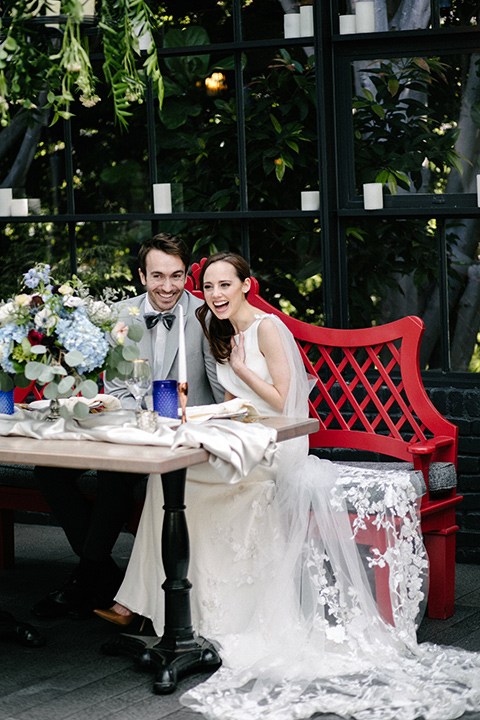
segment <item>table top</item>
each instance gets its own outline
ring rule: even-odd
[[[170,472],[208,461],[208,452],[202,448],[194,449],[182,448],[172,451],[168,448],[159,446],[118,444],[88,440],[45,440],[15,436],[2,436],[0,440],[0,462],[7,463],[104,470],[120,472],[132,472],[142,474]],[[270,417],[259,420],[262,424],[276,429],[278,442],[309,434],[317,431],[319,426],[318,420],[309,418]]]

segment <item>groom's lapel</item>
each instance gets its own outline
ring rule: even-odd
[[[144,318],[145,306],[145,295],[138,304],[139,313],[127,322],[138,324],[143,328],[143,334],[138,344],[138,346],[140,353],[140,357],[147,359],[151,362],[153,362],[153,357],[151,339],[150,333],[145,324]]]

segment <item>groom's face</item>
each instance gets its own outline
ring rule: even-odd
[[[168,254],[160,250],[151,249],[146,256],[145,267],[145,274],[139,269],[140,279],[146,289],[150,303],[155,310],[162,312],[172,309],[178,301],[183,292],[186,280],[186,269],[181,259],[177,256]]]

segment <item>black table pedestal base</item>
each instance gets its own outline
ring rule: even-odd
[[[102,645],[101,649],[104,654],[115,656],[123,656],[130,657],[141,668],[155,671],[155,678],[152,691],[157,694],[168,694],[175,691],[179,678],[194,672],[211,672],[220,667],[221,661],[217,651],[211,642],[200,637],[190,641],[180,648],[172,649],[162,646],[162,641],[156,636],[150,637],[120,634]]]
[[[156,676],[153,686],[153,692],[157,694],[167,694],[174,691],[179,678],[194,672],[210,672],[216,670],[222,663],[215,648],[209,641],[199,637],[190,647],[180,650],[171,650],[161,647],[160,643],[150,650],[149,655],[156,672]]]
[[[105,654],[128,656],[143,668],[155,669],[156,674],[153,689],[156,694],[168,694],[175,690],[178,678],[193,672],[212,672],[222,664],[217,651],[211,642],[195,635],[192,626],[189,594],[191,585],[187,577],[189,558],[189,542],[184,503],[186,474],[185,468],[162,474],[161,478],[164,498],[164,514],[162,530],[162,559],[166,578],[162,586],[165,597],[165,616],[164,633],[162,637],[123,633],[104,644],[101,649]]]

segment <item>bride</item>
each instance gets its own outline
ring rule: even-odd
[[[184,693],[180,702],[211,720],[299,720],[317,713],[336,713],[339,717],[361,720],[449,720],[480,708],[480,655],[456,649],[416,643],[415,618],[423,596],[419,577],[426,563],[417,516],[409,517],[400,531],[396,550],[417,572],[414,583],[407,583],[401,572],[392,574],[392,603],[395,625],[387,624],[382,618],[350,525],[344,488],[353,480],[355,471],[340,474],[335,465],[308,455],[308,439],[300,438],[279,444],[271,467],[260,465],[238,484],[229,484],[208,464],[188,469],[185,500],[191,547],[189,578],[192,583],[192,622],[198,634],[217,644],[223,666],[203,683]],[[294,338],[278,317],[260,312],[249,304],[250,272],[246,261],[232,253],[219,253],[207,259],[199,276],[206,303],[197,312],[217,364],[218,380],[226,388],[226,400],[236,397],[251,400],[261,415],[308,416],[309,381]],[[160,550],[162,491],[158,476],[150,476],[143,513],[125,578],[112,609],[96,613],[118,624],[127,625],[135,612],[151,619],[158,635],[163,634],[163,569]],[[401,471],[394,478],[401,484]]]

